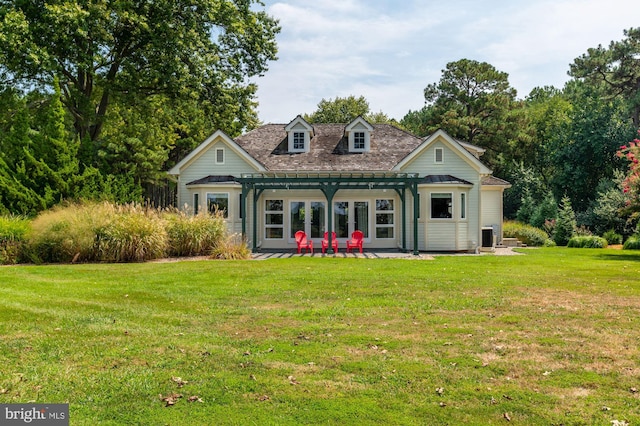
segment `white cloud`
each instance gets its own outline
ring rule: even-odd
[[[272,64],[266,76],[257,80],[260,118],[265,121],[287,123],[298,114],[313,112],[320,100],[351,95],[366,97],[373,112],[381,111],[400,120],[409,109],[420,109],[423,104],[422,91],[427,84],[438,81],[446,63],[464,58],[485,61],[510,74],[510,81],[523,98],[534,86],[551,85],[562,86],[567,79],[568,64],[589,48],[623,38],[622,30],[637,25],[640,20],[640,8],[632,0],[609,0],[604,7],[601,0],[510,1],[507,5],[496,1],[455,0],[447,2],[364,0],[266,1],[268,13],[278,18],[283,29],[278,38],[280,59]]]

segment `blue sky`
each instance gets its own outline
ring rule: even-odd
[[[561,88],[568,79],[569,64],[589,48],[623,39],[623,29],[640,26],[640,5],[637,0],[516,0],[502,1],[476,0],[265,0],[266,11],[279,20],[283,31],[278,35],[279,57],[264,76],[255,80],[258,85],[259,117],[264,123],[287,123],[300,114],[313,112],[321,100],[352,95],[366,97],[372,112],[381,111],[399,120],[410,110],[420,109],[424,105],[423,90],[427,85],[438,81],[447,63],[464,58],[487,62],[509,75],[510,84],[517,89],[519,98],[524,98],[533,87],[551,85]]]

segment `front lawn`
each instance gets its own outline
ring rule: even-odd
[[[247,424],[265,425],[344,424],[612,425],[612,421],[640,424],[640,254],[617,250],[548,248],[524,250],[525,256],[441,256],[433,260],[313,258],[300,257],[262,261],[205,261],[172,263],[0,266],[0,403],[35,402],[69,402],[71,425],[140,424],[174,425]]]

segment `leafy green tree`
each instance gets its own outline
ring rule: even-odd
[[[587,53],[574,60],[570,67],[569,74],[575,78],[582,79],[592,84],[598,85],[603,84],[607,89],[608,98],[622,97],[628,105],[629,113],[635,128],[640,128],[640,27],[624,30],[624,39],[620,41],[612,41],[608,48],[601,46],[588,49]]]
[[[77,0],[45,0],[34,3],[30,0],[16,0],[0,2],[0,72],[14,83],[29,87],[51,87],[55,78],[59,79],[65,106],[72,116],[75,130],[84,144],[82,151],[93,156],[115,94],[125,94],[142,98],[163,93],[173,100],[195,99],[205,105],[219,120],[217,127],[229,129],[243,126],[255,119],[255,87],[248,78],[265,73],[268,62],[276,58],[276,35],[280,29],[275,20],[254,6],[255,0],[179,0],[170,2],[147,0],[133,2],[118,0],[81,1]]]
[[[441,128],[453,136],[485,148],[487,152],[482,159],[495,169],[500,167],[507,158],[511,158],[510,150],[520,144],[519,140],[525,136],[521,129],[525,127],[522,104],[516,100],[516,90],[511,87],[508,81],[508,74],[497,70],[490,64],[467,59],[463,59],[455,62],[448,63],[439,82],[428,85],[424,90],[426,105],[420,112],[411,112],[400,122],[408,129],[420,135],[430,134]]]
[[[635,227],[635,221],[629,221],[627,216],[624,212],[629,197],[623,191],[625,178],[625,174],[621,171],[615,170],[613,179],[605,179],[600,182],[596,190],[597,196],[588,212],[589,223],[586,224],[598,235],[602,235],[609,230],[613,230],[617,233],[623,235],[631,235]]]
[[[569,120],[559,127],[554,135],[550,135],[551,141],[547,150],[553,171],[550,183],[557,198],[562,194],[569,197],[576,211],[585,211],[596,195],[594,190],[603,178],[612,178],[614,169],[621,167],[615,155],[618,148],[632,138],[634,130],[630,122],[624,119],[624,105],[620,99],[606,99],[602,97],[601,89],[578,81],[569,82],[564,92],[572,104]]]
[[[323,99],[318,103],[317,108],[313,113],[304,115],[304,119],[310,123],[348,123],[360,116],[365,117],[369,112],[369,103],[363,96],[357,97],[351,95],[345,98],[337,97],[334,99]]]
[[[576,227],[576,219],[574,211],[572,207],[570,198],[566,196],[562,198],[555,227],[555,231],[553,237],[555,243],[560,246],[566,246],[568,242],[575,233]]]
[[[541,202],[537,203],[529,222],[530,225],[540,228],[542,228],[546,221],[556,219],[558,212],[558,207],[555,199],[552,192],[549,191],[545,196]]]

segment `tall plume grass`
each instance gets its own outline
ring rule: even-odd
[[[218,242],[225,238],[226,228],[222,211],[213,214],[205,213],[194,215],[190,215],[177,211],[171,211],[164,214],[164,218],[166,222],[166,229],[168,236],[168,245],[169,249],[168,254],[171,256],[187,256],[210,255]]]
[[[58,263],[103,261],[112,262],[138,262],[156,259],[166,256],[181,256],[210,255],[218,244],[225,239],[226,227],[222,213],[191,216],[176,210],[163,211],[135,204],[117,205],[106,202],[100,203],[87,202],[60,206],[44,212],[32,221],[26,252],[28,259],[37,263]]]
[[[17,216],[0,216],[0,264],[14,264],[18,262],[21,254],[23,245],[30,226],[29,220],[23,217]]]

